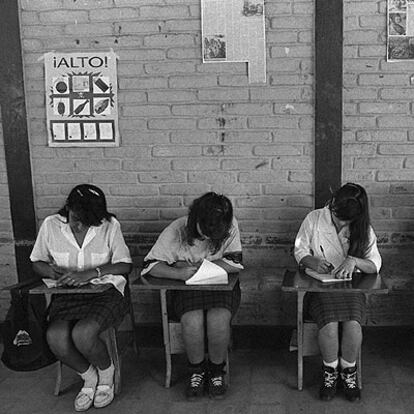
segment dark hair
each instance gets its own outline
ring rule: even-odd
[[[368,246],[368,242],[370,223],[367,194],[364,188],[357,184],[351,183],[347,183],[335,192],[328,204],[329,209],[339,220],[350,221],[349,227],[350,229],[350,243],[349,254],[358,257],[363,257]]]
[[[115,217],[115,215],[107,211],[107,208],[105,196],[102,190],[94,185],[86,184],[82,184],[73,188],[68,196],[64,207],[57,212],[68,220],[69,215],[69,211],[76,212],[81,223],[87,226],[99,226],[104,219],[110,221],[111,217]]]
[[[225,240],[228,238],[233,218],[233,208],[229,199],[223,195],[219,195],[214,192],[209,192],[194,200],[190,207],[186,229],[187,233],[187,240],[190,245],[193,245],[195,239],[200,239],[204,235],[210,239],[211,250],[215,253],[219,250]],[[197,229],[197,223],[199,225],[202,235]]]

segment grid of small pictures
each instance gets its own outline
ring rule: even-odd
[[[51,120],[52,137],[53,141],[115,141],[114,121],[108,120],[103,120],[102,117],[106,115],[110,115],[113,104],[113,95],[110,86],[109,78],[91,73],[86,73],[78,74],[74,73],[72,74],[65,74],[59,77],[53,79],[53,88],[52,92],[49,96],[53,109],[54,115],[62,115],[62,121],[56,120]],[[67,117],[77,118],[76,121],[67,120]],[[99,114],[101,119],[96,119]]]
[[[388,0],[387,7],[387,25],[388,29],[387,44],[387,61],[414,60],[414,0]]]

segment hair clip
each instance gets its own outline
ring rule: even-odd
[[[93,194],[99,197],[100,197],[100,195],[97,191],[90,188],[88,188],[88,191]]]
[[[85,195],[80,191],[82,190],[78,189],[75,191],[82,197]]]

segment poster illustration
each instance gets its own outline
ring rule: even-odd
[[[387,61],[392,62],[404,60],[414,60],[414,0],[388,0],[387,5],[387,21],[388,25],[387,48]]]
[[[266,83],[266,77],[265,23],[264,18],[264,0],[201,0],[202,12],[202,54],[204,63],[221,62],[248,62],[249,83]]]
[[[49,147],[98,147],[119,146],[118,122],[116,56],[112,51],[105,53],[48,53],[44,55],[46,91],[46,107],[48,138]]]

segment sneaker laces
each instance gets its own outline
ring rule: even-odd
[[[196,388],[200,387],[203,381],[204,377],[204,372],[202,373],[193,373],[190,378],[190,387],[195,388]]]
[[[209,378],[211,379],[210,380],[213,385],[214,386],[218,387],[223,385],[223,376],[221,375],[218,376]]]
[[[329,388],[334,387],[335,383],[337,379],[337,372],[335,371],[331,373],[326,370],[324,370],[324,386]]]
[[[343,380],[345,383],[347,388],[352,388],[350,389],[357,388],[357,373],[358,372],[354,371],[350,373],[343,373]]]

